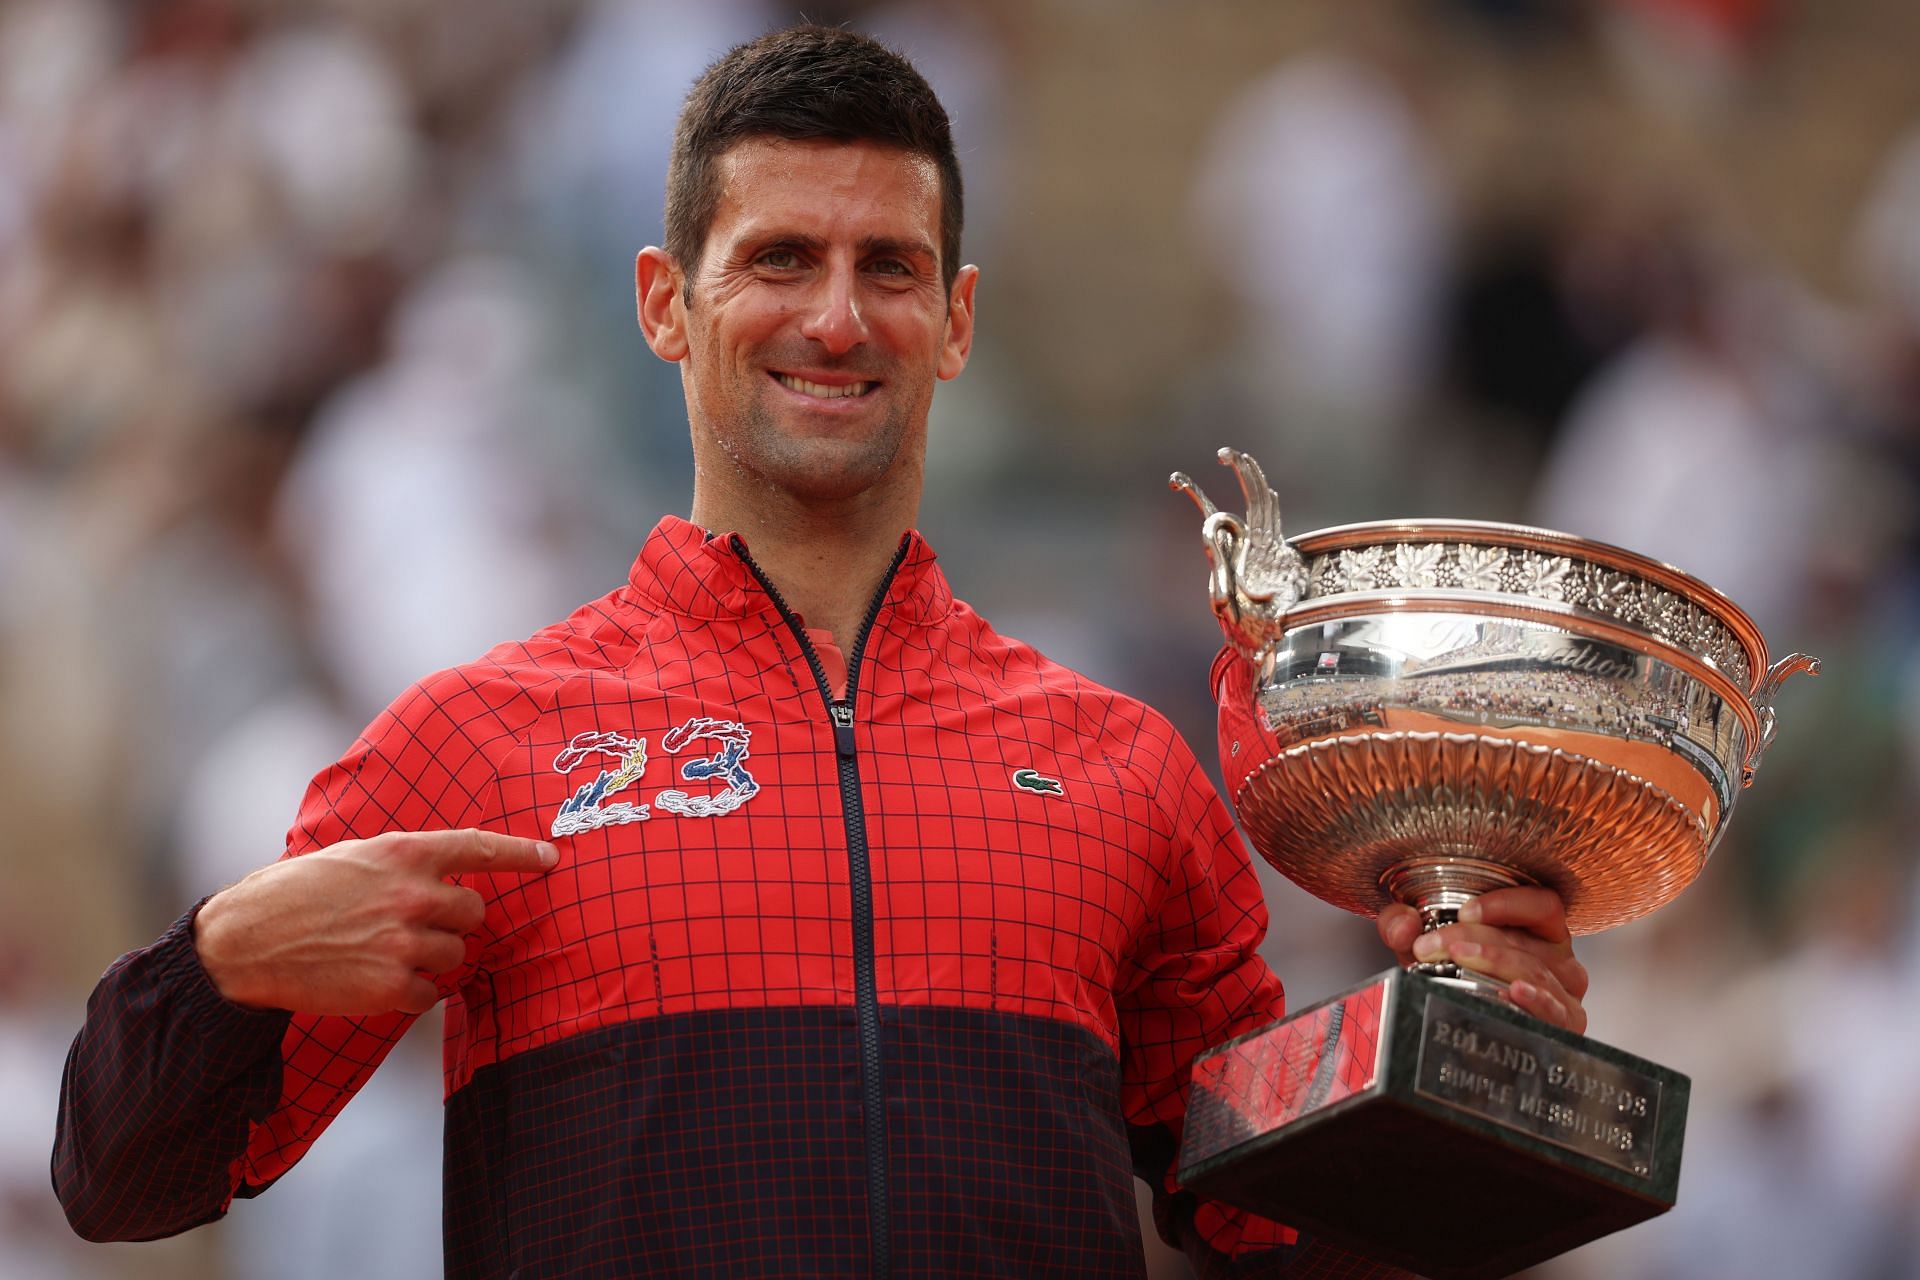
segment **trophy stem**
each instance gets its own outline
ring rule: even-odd
[[[1443,853],[1405,859],[1387,868],[1381,875],[1380,886],[1396,900],[1415,908],[1422,916],[1424,933],[1457,922],[1460,907],[1477,895],[1494,889],[1537,884],[1535,879],[1508,866],[1465,855]],[[1464,968],[1450,962],[1416,962],[1408,968],[1457,989],[1496,998],[1504,996],[1508,983]]]

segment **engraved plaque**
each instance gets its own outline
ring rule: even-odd
[[[1548,1141],[1642,1178],[1649,1177],[1654,1163],[1661,1082],[1629,1067],[1486,1014],[1460,1001],[1433,993],[1426,1000],[1415,1092],[1508,1128]]]

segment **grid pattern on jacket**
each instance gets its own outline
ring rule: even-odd
[[[681,1089],[729,1051],[724,1037],[693,1056],[635,1053],[627,1042],[687,1015],[768,1016],[771,1026],[809,1027],[763,1057],[800,1085],[852,1053],[853,967],[844,821],[827,710],[790,629],[727,543],[670,518],[649,538],[628,585],[530,639],[424,681],[401,697],[313,787],[289,842],[289,856],[381,831],[476,825],[544,837],[572,804],[560,867],[542,878],[471,877],[489,901],[489,919],[462,969],[448,975],[447,1082],[456,1121],[484,1077],[612,1036],[613,1077],[596,1060],[577,1063],[613,1115],[625,1093]],[[939,1011],[1049,1026],[1103,1051],[1117,1076],[1113,1121],[1177,1135],[1191,1055],[1279,1013],[1280,987],[1254,953],[1266,921],[1257,883],[1230,820],[1188,750],[1161,718],[1001,637],[952,596],[926,545],[914,534],[864,650],[855,727],[873,871],[879,999],[891,1026]],[[303,1152],[406,1028],[397,1015],[363,1020],[295,1016],[283,1035],[280,1099],[234,1160],[218,1201],[268,1185]],[[687,1150],[689,1161],[751,1163],[753,1147],[808,1140],[824,1195],[844,1175],[859,1183],[858,1117],[829,1136],[792,1107],[764,1117]],[[992,1058],[1004,1045],[952,1046],[952,1060],[892,1036],[885,1074],[890,1133],[910,1134],[918,1094],[974,1052]],[[483,1141],[566,1164],[605,1133],[585,1114],[577,1131],[512,1126]],[[1208,1216],[1210,1243],[1240,1252],[1292,1241],[1285,1229],[1230,1213]],[[939,1169],[909,1158],[893,1172],[896,1213],[938,1203]],[[1088,1130],[1085,1159],[1109,1199],[1127,1194],[1125,1173],[1097,1152],[1108,1139]],[[542,1194],[537,1180],[496,1205],[495,1222],[523,1222]],[[449,1123],[449,1187],[476,1135]],[[1031,1127],[1014,1126],[1004,1158],[1017,1163]],[[467,1230],[449,1217],[450,1257]]]

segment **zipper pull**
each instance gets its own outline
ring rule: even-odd
[[[830,703],[830,712],[833,725],[837,753],[843,757],[851,757],[855,755],[855,749],[853,731],[853,706],[848,702],[837,700]]]

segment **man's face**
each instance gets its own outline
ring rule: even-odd
[[[805,501],[835,501],[861,494],[906,465],[917,479],[934,380],[959,374],[970,342],[973,271],[962,272],[950,297],[940,271],[940,181],[933,161],[878,144],[754,139],[735,146],[720,161],[720,196],[700,263],[688,267],[683,381],[696,432],[706,430],[732,461],[755,478]]]

